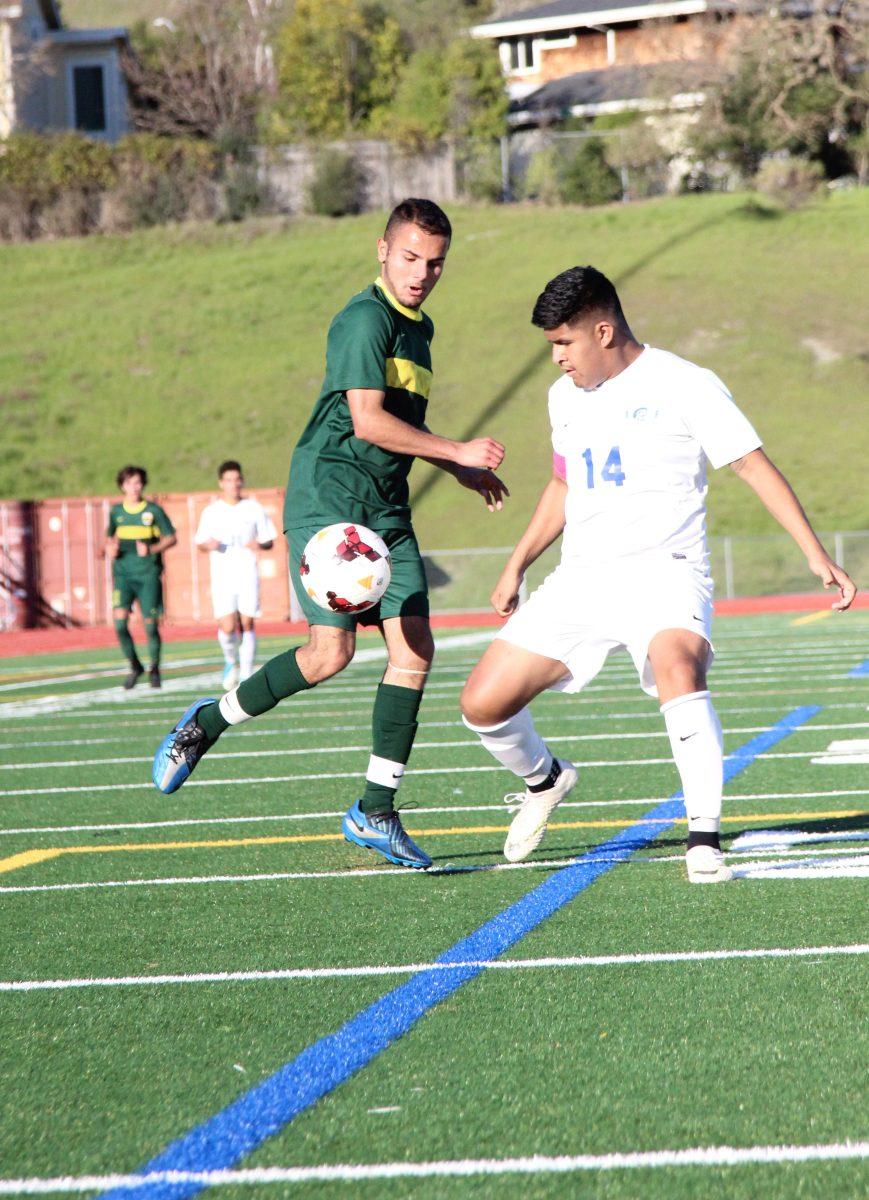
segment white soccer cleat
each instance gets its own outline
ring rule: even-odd
[[[686,851],[686,866],[688,878],[691,883],[717,883],[729,881],[733,878],[733,872],[725,863],[723,852],[711,846],[705,845],[697,845]]]
[[[504,846],[504,856],[510,862],[518,862],[524,859],[538,847],[544,836],[550,816],[554,810],[577,783],[578,773],[573,764],[565,760],[557,760],[562,770],[553,786],[541,792],[526,791],[517,795],[521,797],[521,806],[511,823]]]

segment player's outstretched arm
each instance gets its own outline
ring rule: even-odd
[[[566,481],[554,474],[543,491],[531,520],[504,568],[490,598],[493,607],[500,616],[508,616],[518,607],[520,587],[526,570],[562,533],[565,522],[565,502],[567,490]]]
[[[757,449],[730,464],[735,473],[753,489],[773,516],[790,535],[805,555],[810,570],[820,578],[825,588],[838,587],[839,597],[832,605],[833,609],[843,611],[851,605],[856,592],[856,586],[845,571],[833,561],[816,535],[796,495],[785,478],[761,448]]]
[[[385,392],[368,389],[348,389],[347,395],[355,436],[390,452],[449,462],[465,467],[493,470],[499,466],[505,454],[503,445],[490,438],[479,438],[466,442],[454,441],[415,427],[386,411],[384,407]]]

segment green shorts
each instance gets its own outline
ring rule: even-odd
[[[154,619],[163,615],[162,576],[155,572],[147,575],[133,576],[115,572],[113,579],[112,607],[130,610],[134,600],[138,600],[140,611],[143,619]]]
[[[305,547],[319,527],[287,530],[290,574],[296,594],[309,625],[321,625],[353,630],[359,625],[376,626],[386,619],[403,616],[429,616],[428,588],[423,562],[415,536],[412,531],[400,529],[387,530],[380,533],[390,551],[392,573],[389,587],[377,605],[360,614],[345,614],[323,609],[312,600],[305,589],[299,571],[300,560]]]

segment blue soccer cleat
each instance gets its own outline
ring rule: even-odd
[[[432,865],[432,859],[414,843],[404,830],[398,812],[363,814],[357,800],[342,818],[342,829],[345,839],[362,847],[376,851],[389,861],[398,865],[424,870]]]
[[[192,772],[199,761],[209,748],[209,743],[203,730],[195,719],[201,709],[216,702],[211,698],[204,698],[196,701],[187,709],[173,729],[162,741],[153,759],[152,778],[155,785],[163,794],[170,794],[179,789]]]

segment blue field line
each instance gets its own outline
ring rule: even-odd
[[[849,672],[849,677],[853,678],[869,676],[869,657],[855,667]]]
[[[174,1142],[139,1170],[138,1175],[169,1171],[202,1172],[231,1168],[299,1115],[346,1080],[414,1026],[421,1017],[485,969],[485,963],[499,957],[612,868],[659,837],[685,812],[681,791],[647,812],[632,825],[554,874],[434,960],[441,964],[457,964],[454,969],[424,969],[358,1014],[335,1033],[322,1038],[220,1112]],[[724,760],[725,783],[746,769],[759,756],[820,712],[820,706],[803,706],[792,711],[768,730],[751,739]],[[181,1200],[206,1188],[205,1182],[151,1182],[113,1189],[103,1194],[113,1200]]]

